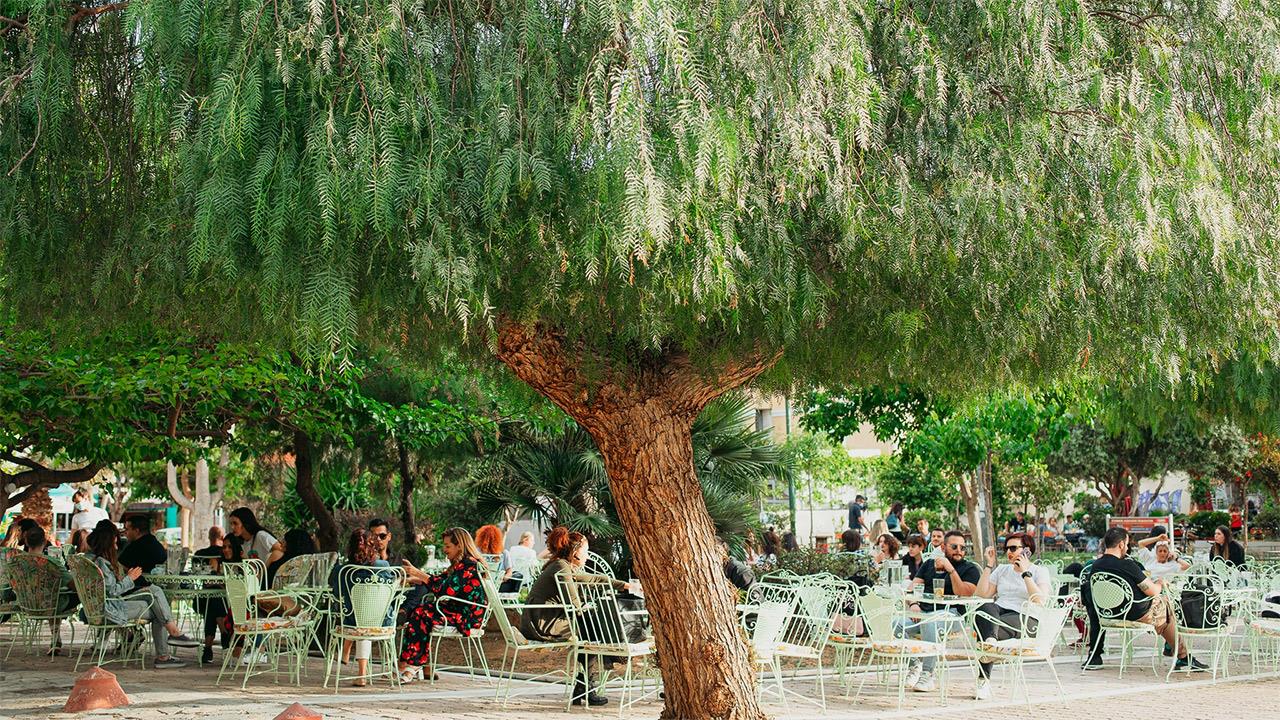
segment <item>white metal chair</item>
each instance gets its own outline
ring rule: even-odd
[[[477,669],[482,671],[486,680],[492,680],[492,676],[483,645],[485,630],[492,612],[488,602],[477,602],[460,597],[447,595],[441,595],[434,600],[437,611],[444,611],[443,604],[450,604],[483,608],[484,613],[478,625],[467,634],[462,633],[452,625],[435,625],[430,633],[429,666],[427,670],[434,685],[437,669],[465,669],[473,678]],[[438,664],[440,640],[457,640],[463,655],[465,666],[442,666]],[[476,565],[481,578],[490,577],[489,567],[483,561]]]
[[[596,658],[600,673],[599,682],[594,685],[600,688],[607,684],[611,669],[606,666],[606,658],[619,659],[625,664],[619,701],[619,717],[627,707],[658,691],[656,682],[653,691],[645,691],[643,687],[639,696],[635,696],[632,681],[635,676],[633,661],[647,658],[655,653],[652,638],[634,643],[628,636],[627,625],[611,580],[597,577],[587,578],[575,577],[561,573],[556,576],[562,598],[569,598],[568,614],[572,631],[573,650],[570,665],[570,676],[576,675],[578,658]],[[570,692],[570,703],[574,696]]]
[[[92,646],[82,646],[73,669],[78,670],[82,663],[86,650],[90,650],[90,659],[93,665],[101,666],[111,662],[119,662],[126,667],[130,661],[136,659],[141,667],[145,667],[145,656],[148,645],[142,637],[142,631],[149,622],[145,617],[123,624],[110,623],[106,617],[106,595],[105,580],[100,569],[94,562],[84,555],[74,555],[70,561],[70,570],[84,613],[86,627],[90,630],[93,638]],[[110,638],[113,634],[118,636],[120,648],[118,657],[109,660],[105,660]],[[145,603],[150,606],[153,599],[149,593],[139,593],[130,600],[135,603]]]
[[[842,606],[846,594],[841,586],[820,582],[814,582],[794,588],[795,601],[781,637],[775,647],[775,654],[780,657],[795,660],[798,667],[801,662],[812,662],[817,670],[818,699],[814,700],[801,694],[794,694],[799,698],[812,702],[825,709],[825,669],[823,663],[823,654],[830,637],[836,615]]]
[[[400,681],[397,662],[395,617],[403,595],[400,590],[406,578],[403,568],[345,565],[339,569],[334,589],[328,650],[326,656],[325,687],[333,673],[335,695],[341,684],[343,641],[356,643],[369,642],[378,653],[370,653],[369,662],[372,666],[375,655],[380,655],[384,671],[367,673],[368,680],[383,675],[390,677],[393,685],[399,687]]]
[[[751,626],[750,640],[758,664],[763,668],[767,668],[775,681],[776,693],[781,702],[786,706],[786,696],[780,662],[776,650],[795,604],[795,593],[779,593],[756,605],[754,621]],[[760,693],[764,693],[765,683],[762,677],[757,689]]]
[[[498,684],[495,696],[501,696],[504,708],[510,699],[517,664],[521,652],[556,649],[570,649],[573,644],[570,637],[556,641],[541,641],[527,639],[520,630],[511,623],[496,585],[490,576],[482,575],[482,582],[490,614],[497,624],[504,640],[504,652],[499,671]],[[551,677],[562,672],[567,680],[571,680],[570,669],[571,659],[567,654],[564,670],[552,670],[527,679],[530,682]],[[553,609],[566,610],[566,605],[550,603],[546,604],[523,605],[522,608]]]
[[[1132,658],[1135,639],[1148,635],[1158,637],[1153,625],[1127,619],[1135,602],[1132,585],[1125,579],[1104,571],[1095,571],[1089,577],[1090,592],[1101,631],[1099,637],[1090,639],[1093,651],[1091,657],[1097,657],[1097,648],[1103,634],[1121,636],[1120,678]],[[1157,653],[1152,654],[1152,671],[1157,672]]]
[[[265,565],[259,560],[251,559],[238,563],[222,563],[228,608],[232,621],[235,636],[242,644],[243,652],[250,654],[243,671],[242,688],[247,687],[247,680],[254,675],[270,672],[280,673],[280,662],[283,655],[292,665],[288,669],[294,682],[299,682],[301,665],[305,662],[306,650],[298,640],[308,619],[302,614],[287,616],[262,615],[254,598],[263,592]],[[224,660],[216,683],[219,684],[230,666],[234,677],[234,653],[224,653]],[[257,672],[253,671],[259,663],[259,651],[267,653],[268,667]]]
[[[1065,604],[1043,606],[1025,601],[1020,609],[1022,629],[1014,628],[994,617],[979,610],[974,616],[981,615],[994,625],[1003,626],[1018,633],[1018,637],[1000,640],[979,638],[976,643],[976,651],[979,661],[999,662],[1009,666],[1013,693],[1021,686],[1029,706],[1031,699],[1024,669],[1027,663],[1044,662],[1049,669],[1058,687],[1060,697],[1065,701],[1066,697],[1052,659],[1053,651],[1065,625],[1072,608]]]
[[[1210,646],[1212,677],[1216,680],[1220,669],[1225,677],[1229,675],[1229,662],[1232,639],[1235,626],[1230,616],[1231,604],[1225,596],[1226,586],[1221,575],[1216,573],[1184,574],[1172,588],[1170,601],[1173,606],[1177,627],[1177,634],[1175,642],[1175,657],[1182,646],[1190,647],[1190,640],[1207,641]],[[1175,670],[1172,664],[1166,677],[1171,677]]]
[[[897,599],[885,598],[873,591],[861,596],[859,600],[859,607],[870,638],[870,650],[872,659],[882,659],[890,663],[897,672],[898,706],[900,710],[905,694],[905,682],[910,661],[933,657],[938,659],[939,683],[942,689],[942,700],[945,704],[947,693],[947,684],[944,677],[946,666],[944,661],[946,653],[945,639],[935,643],[899,635],[930,620],[912,622],[907,619],[905,609]],[[858,696],[861,696],[866,679],[865,673],[859,685]]]

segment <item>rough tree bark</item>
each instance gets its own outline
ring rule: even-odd
[[[401,518],[405,543],[417,545],[416,523],[413,499],[416,482],[416,477],[411,469],[409,453],[405,445],[397,439],[397,446],[399,461]]]
[[[994,547],[996,535],[994,520],[992,483],[991,478],[991,457],[989,452],[982,464],[972,472],[962,474],[960,480],[960,493],[966,509],[968,523],[972,537],[973,550],[979,557],[986,547]]]
[[[496,355],[526,383],[552,400],[586,429],[597,442],[609,476],[610,487],[634,557],[636,574],[644,584],[666,696],[662,717],[684,720],[758,720],[764,717],[757,702],[755,669],[737,619],[734,596],[725,580],[714,529],[694,470],[691,425],[706,404],[722,393],[746,383],[776,361],[777,355],[760,354],[742,363],[720,368],[710,377],[694,368],[686,355],[674,352],[648,359],[641,371],[605,371],[602,377],[585,378],[578,368],[594,358],[564,344],[562,337],[550,328],[501,324]]]
[[[322,552],[338,552],[338,529],[331,511],[324,503],[315,486],[312,462],[313,447],[309,437],[303,431],[294,431],[295,489],[299,496],[312,514],[317,523],[316,542]]]
[[[1,451],[0,459],[24,468],[21,472],[14,473],[0,472],[0,517],[8,508],[24,503],[35,494],[42,492],[46,494],[49,488],[56,487],[64,483],[77,483],[92,480],[101,469],[100,465],[90,464],[80,468],[67,470],[53,469],[31,458],[12,451]]]

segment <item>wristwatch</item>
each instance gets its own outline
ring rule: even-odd
[[[1021,577],[1025,579],[1029,579],[1033,578],[1033,573],[1029,571],[1025,571],[1021,573]]]

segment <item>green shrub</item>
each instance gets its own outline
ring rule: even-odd
[[[1258,513],[1251,523],[1251,527],[1257,527],[1270,537],[1276,538],[1280,538],[1280,508],[1271,508]]]
[[[872,561],[871,556],[861,553],[821,553],[809,548],[802,548],[794,551],[783,553],[774,565],[763,565],[758,575],[763,575],[774,570],[786,570],[799,575],[812,575],[822,573],[829,573],[842,578],[860,577],[874,583],[878,576],[878,568]]]
[[[1230,525],[1230,514],[1222,511],[1200,511],[1192,514],[1188,517],[1188,523],[1191,527],[1193,532],[1200,538],[1211,538],[1216,527]]]

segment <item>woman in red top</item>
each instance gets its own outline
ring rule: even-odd
[[[442,535],[444,552],[451,564],[445,571],[437,575],[430,575],[415,567],[407,559],[403,564],[409,581],[424,584],[436,600],[416,607],[407,613],[403,631],[403,643],[400,656],[401,683],[421,677],[421,668],[430,663],[430,638],[432,630],[439,626],[452,626],[463,636],[468,636],[482,624],[486,609],[486,600],[481,582],[479,566],[482,558],[470,532],[457,527],[446,530]],[[454,597],[468,602],[450,602],[444,598]]]
[[[1239,534],[1243,529],[1243,516],[1238,505],[1234,504],[1230,506],[1230,527],[1234,534]]]

